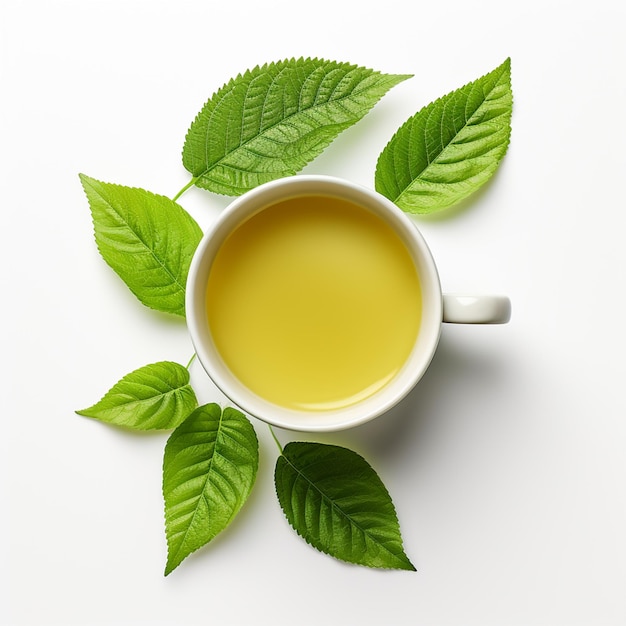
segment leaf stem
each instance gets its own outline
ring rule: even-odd
[[[195,352],[194,352],[192,356],[185,367],[187,368],[185,369],[189,369],[189,368],[195,359],[197,355]]]
[[[280,443],[277,438],[275,433],[271,425],[268,424],[268,427],[277,446],[282,456],[283,452],[283,449]]]
[[[194,185],[197,179],[197,177],[193,177],[189,182],[190,183],[186,184],[181,190],[180,189],[172,199],[175,203],[177,201],[179,197],[183,195],[188,189]]]

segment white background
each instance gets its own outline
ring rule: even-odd
[[[616,625],[626,623],[626,434],[624,297],[626,257],[624,219],[626,8],[619,2],[469,2],[253,1],[3,1],[0,10],[1,290],[2,316],[0,624],[7,625],[245,625],[249,624],[528,625]],[[365,455],[387,485],[396,505],[407,552],[418,572],[376,571],[343,564],[311,549],[288,526],[274,496],[272,475],[277,450],[265,425],[254,422],[261,442],[261,464],[254,493],[233,526],[166,578],[160,470],[166,434],[134,435],[73,414],[96,401],[121,376],[142,365],[167,358],[185,364],[193,352],[183,323],[144,308],[98,255],[78,173],[171,196],[190,180],[179,159],[186,130],[206,99],[227,80],[255,64],[294,56],[317,56],[415,76],[392,90],[363,121],[344,133],[305,172],[332,174],[372,187],[376,158],[397,127],[426,103],[486,73],[510,55],[515,99],[511,147],[494,179],[462,206],[436,218],[416,219],[438,262],[444,290],[507,293],[514,304],[511,324],[495,327],[446,327],[432,367],[413,393],[388,415],[353,431],[318,437],[278,431],[282,443],[303,438],[345,445]],[[179,200],[205,229],[230,200],[193,188]],[[222,400],[195,363],[191,370],[201,401]]]

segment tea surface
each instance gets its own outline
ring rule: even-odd
[[[250,218],[228,237],[218,253],[210,274],[207,289],[208,322],[216,345],[224,361],[237,378],[261,397],[285,407],[311,411],[345,407],[371,395],[392,379],[406,361],[418,333],[421,314],[421,295],[418,277],[406,247],[396,234],[382,219],[361,207],[340,199],[313,196],[291,199],[275,204]]]

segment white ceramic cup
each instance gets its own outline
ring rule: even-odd
[[[506,323],[510,317],[511,306],[508,298],[501,296],[448,295],[442,293],[437,269],[428,246],[412,220],[388,199],[374,191],[341,179],[325,176],[299,175],[266,183],[235,199],[223,212],[202,239],[196,251],[189,270],[186,292],[186,314],[187,324],[198,359],[216,386],[237,406],[247,413],[275,426],[296,431],[334,431],[362,424],[384,413],[400,401],[418,383],[431,361],[440,337],[442,322],[481,324]],[[269,402],[250,390],[233,375],[222,359],[212,338],[208,322],[206,299],[207,284],[212,264],[221,245],[236,228],[253,215],[278,202],[300,196],[329,196],[350,201],[379,216],[394,229],[407,248],[415,265],[422,289],[422,319],[414,346],[404,365],[394,378],[373,395],[347,407],[325,410],[296,410]]]

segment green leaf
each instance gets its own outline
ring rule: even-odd
[[[415,570],[404,551],[395,509],[388,492],[377,474],[361,456],[345,448],[322,444],[293,442],[286,445],[275,467],[275,482],[278,499],[289,522],[299,535],[315,548],[340,560],[371,567]]]
[[[163,491],[165,503],[165,525],[168,548],[168,556],[165,575],[169,574],[190,554],[209,542],[230,523],[248,498],[254,483],[258,467],[258,441],[251,423],[241,412],[228,407],[223,410],[216,404],[208,404],[198,408],[173,432],[166,444],[163,467]]]
[[[173,362],[165,361],[144,366],[125,376],[112,387],[99,402],[87,409],[76,411],[79,415],[95,418],[104,422],[137,430],[159,430],[176,428],[197,406],[197,399],[189,382],[190,378],[188,370],[183,366]]]
[[[510,58],[501,65],[483,77],[429,104],[402,125],[380,155],[376,166],[375,189],[393,201],[404,211],[424,214],[445,209],[474,192],[492,176],[506,152],[509,144],[513,95],[511,89]]]
[[[101,255],[144,305],[157,310],[185,316],[185,287],[190,261],[202,235],[202,231],[193,218],[179,205],[168,198],[141,189],[100,182],[81,173],[80,178],[89,203],[93,219],[96,242]]]
[[[294,174],[322,152],[339,133],[361,119],[387,91],[410,76],[385,74],[350,64],[324,60],[299,58],[258,66],[231,80],[208,100],[190,127],[183,150],[183,165],[193,176],[196,185],[214,192],[229,195],[238,195],[264,182]]]

